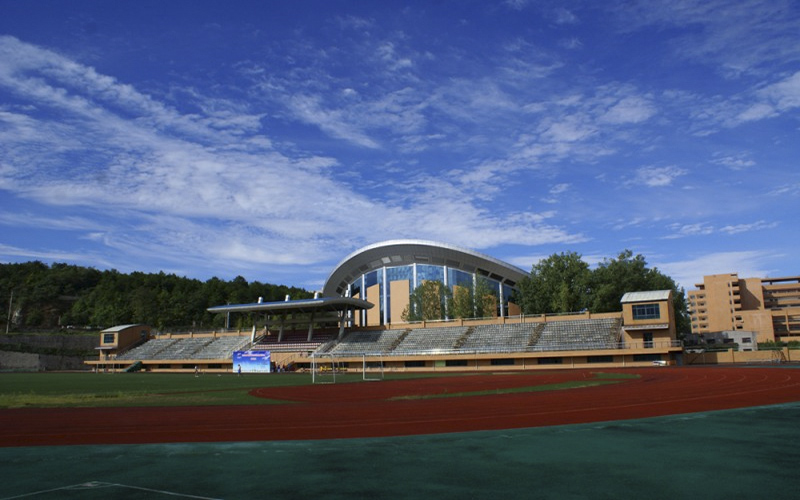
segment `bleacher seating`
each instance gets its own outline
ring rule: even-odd
[[[117,359],[124,360],[177,360],[200,359],[227,359],[231,358],[233,351],[243,349],[249,344],[250,338],[246,336],[231,336],[214,338],[208,337],[178,338],[163,338],[152,339],[118,356]]]
[[[390,351],[408,332],[408,330],[380,330],[376,331],[354,331],[349,333],[339,342],[331,346],[324,346],[316,353],[349,354],[381,354]]]
[[[403,330],[367,331],[354,331],[347,333],[341,341],[330,343],[319,348],[315,354],[328,353],[342,355],[378,354],[396,355],[433,354],[439,352],[468,353],[489,353],[564,350],[617,349],[621,331],[620,319],[616,318],[602,319],[583,319],[514,324],[428,327]]]
[[[481,325],[473,327],[471,332],[458,347],[461,350],[479,352],[496,352],[525,351],[530,344],[533,335],[537,326],[535,323],[524,323],[520,324],[496,325]]]
[[[159,352],[153,355],[148,359],[163,360],[179,360],[190,359],[194,357],[195,353],[199,351],[213,339],[210,338],[187,338],[178,340]]]
[[[455,327],[421,328],[411,329],[398,345],[393,350],[394,353],[411,353],[422,352],[451,351],[455,350],[456,343],[467,334],[468,327],[459,326]]]
[[[372,354],[403,355],[446,353],[486,353],[605,349],[617,349],[621,331],[620,318],[551,321],[530,323],[463,326],[450,326],[381,330],[357,330],[346,333],[342,340],[336,342],[334,333],[315,333],[311,342],[307,338],[307,332],[286,332],[279,343],[277,334],[264,335],[250,347],[250,336],[197,337],[185,338],[159,338],[150,340],[118,356],[119,360],[187,360],[230,359],[234,351],[250,348],[280,352],[312,351],[317,354],[354,355]]]
[[[117,356],[117,359],[124,360],[138,360],[153,359],[153,357],[179,340],[175,339],[167,338],[165,339],[152,339]]]
[[[206,345],[198,352],[194,356],[194,358],[201,359],[230,359],[234,351],[246,349],[251,339],[246,336],[241,337],[237,336],[230,336],[228,337],[220,337],[213,339],[213,341]]]
[[[547,322],[537,342],[533,345],[531,350],[538,351],[573,350],[598,349],[612,349],[617,347],[620,333],[620,321],[615,318],[603,319],[571,320]]]

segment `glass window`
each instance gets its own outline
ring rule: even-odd
[[[387,279],[389,282],[406,280],[411,281],[413,278],[413,271],[412,266],[403,266],[399,267],[395,267],[387,268]]]
[[[472,274],[467,272],[456,269],[448,268],[448,283],[452,289],[453,286],[458,286],[467,288],[471,290],[473,285],[473,278]]]
[[[491,359],[490,364],[493,366],[510,366],[515,364],[515,360],[512,358],[501,358],[497,359]]]
[[[115,342],[115,334],[111,333],[106,333],[104,334],[103,335],[103,344],[114,344]]]
[[[368,273],[364,277],[364,282],[365,280],[364,286],[368,289],[372,286],[378,283],[382,280],[382,273],[378,271],[373,271]]]
[[[548,358],[538,358],[538,364],[542,365],[561,364],[562,364],[562,358],[560,357],[552,357]]]
[[[636,363],[637,362],[662,361],[662,356],[659,354],[634,354],[633,359]]]
[[[613,356],[611,355],[598,355],[596,356],[587,356],[587,363],[612,363],[613,361]]]
[[[632,306],[633,320],[655,319],[660,319],[660,309],[658,304],[637,304]]]
[[[444,268],[441,266],[417,264],[417,287],[424,281],[439,281],[444,283]]]

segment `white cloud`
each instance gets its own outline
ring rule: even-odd
[[[697,223],[693,224],[673,224],[668,227],[674,232],[672,234],[664,237],[666,239],[672,239],[690,236],[701,236],[713,234],[715,230],[713,226],[706,223]]]
[[[753,223],[746,223],[723,226],[720,230],[721,232],[729,234],[735,234],[747,232],[757,231],[774,228],[778,226],[778,222],[769,222],[762,220],[760,220]]]
[[[4,217],[5,224],[29,224],[42,228],[63,224],[84,232],[85,240],[114,250],[119,259],[157,259],[182,267],[212,267],[214,262],[241,267],[310,265],[339,255],[345,245],[381,237],[411,236],[447,241],[473,248],[488,248],[509,242],[527,245],[576,242],[585,239],[547,221],[547,214],[511,211],[498,214],[481,206],[492,194],[473,185],[482,196],[467,195],[464,180],[480,172],[480,168],[460,176],[429,179],[426,189],[402,184],[384,192],[384,196],[372,196],[355,169],[352,180],[337,159],[298,151],[293,146],[279,152],[273,139],[260,134],[259,116],[242,103],[205,97],[194,89],[185,90],[200,111],[185,115],[127,85],[47,50],[6,37],[0,40],[0,49],[16,55],[0,63],[0,86],[33,106],[0,109],[2,163],[0,185],[20,197],[63,208],[61,222],[44,222],[41,215]],[[414,136],[424,130],[424,101],[414,89],[403,88],[371,98],[349,93],[358,102],[349,108],[327,107],[322,96],[301,91],[288,99],[293,117],[347,143],[373,150],[380,146],[367,131],[382,128]],[[494,113],[507,96],[486,79],[478,83],[456,82],[468,107]],[[100,214],[109,222],[93,225],[84,222]],[[80,206],[85,219],[70,215],[72,208]]]
[[[767,277],[772,272],[768,263],[780,256],[768,251],[754,250],[747,251],[719,252],[710,252],[691,259],[679,261],[654,263],[657,267],[675,280],[681,286],[688,290],[695,289],[695,285],[701,283],[705,275],[732,273],[738,273],[740,278],[757,277]]]
[[[338,110],[324,109],[319,96],[297,95],[291,98],[289,108],[295,117],[309,124],[315,125],[332,136],[363,147],[375,149],[380,147],[378,143],[360,130],[356,124],[348,120],[344,112]]]
[[[764,67],[776,63],[797,62],[800,58],[800,46],[796,43],[800,20],[791,0],[752,1],[732,2],[725,0],[680,0],[672,2],[655,3],[647,0],[636,0],[632,2],[619,3],[617,13],[621,19],[620,26],[623,30],[649,29],[653,26],[665,26],[685,28],[672,42],[675,56],[714,65],[722,75],[731,78],[738,78],[748,74],[759,73]]]
[[[633,183],[640,184],[650,187],[663,187],[671,185],[676,178],[686,175],[689,171],[675,166],[670,166],[666,167],[642,167],[637,169]]]
[[[718,154],[712,161],[712,163],[722,165],[735,171],[745,170],[755,166],[756,162],[750,158],[749,153],[739,153],[741,154],[723,156]]]
[[[657,112],[650,100],[635,96],[623,98],[608,109],[606,113],[600,117],[600,121],[614,124],[637,123],[643,122],[650,118]]]

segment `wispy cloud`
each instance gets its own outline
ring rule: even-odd
[[[0,117],[5,124],[0,187],[45,204],[83,207],[87,211],[115,213],[131,223],[124,229],[83,227],[101,244],[130,254],[155,255],[177,262],[185,260],[184,249],[192,247],[197,259],[275,265],[308,265],[339,253],[343,231],[357,242],[371,235],[395,236],[406,228],[409,235],[446,240],[476,248],[492,247],[502,242],[537,245],[545,243],[578,241],[582,238],[527,212],[505,214],[503,222],[455,187],[462,182],[439,179],[439,187],[404,197],[413,186],[401,186],[383,200],[359,192],[355,183],[341,174],[337,159],[277,148],[273,139],[262,134],[257,117],[242,104],[204,97],[200,92],[190,91],[202,113],[187,115],[68,58],[9,37],[0,38],[0,53],[15,55],[0,62],[0,86],[15,93],[19,99],[36,103],[36,109],[5,108]],[[289,103],[294,117],[346,142],[372,150],[381,146],[364,131],[384,127],[415,134],[423,122],[413,93],[400,91],[358,104],[349,112],[324,107],[322,99],[308,94],[295,94]],[[27,222],[45,227],[54,225],[29,216]],[[22,215],[4,218],[0,223],[15,224]],[[52,119],[38,111],[45,108],[59,118]],[[480,106],[477,93],[469,106]],[[47,167],[53,163],[63,167],[57,171]],[[78,227],[82,219],[73,219],[71,225]],[[72,156],[82,161],[69,164]]]
[[[669,262],[654,262],[658,268],[672,277],[681,286],[688,290],[695,289],[695,285],[703,282],[703,276],[713,274],[738,273],[741,278],[754,277],[765,277],[772,274],[772,268],[769,264],[782,256],[768,251],[753,250],[745,251],[721,252],[713,252],[698,255],[691,259]]]
[[[655,26],[692,27],[673,41],[674,55],[680,58],[686,58],[712,65],[722,74],[734,78],[747,74],[760,73],[764,67],[778,61],[800,61],[800,48],[795,41],[800,25],[800,19],[790,0],[728,2],[724,0],[682,0],[657,4],[646,0],[618,3],[618,14],[621,21],[620,27],[626,30],[636,30]]]
[[[716,227],[712,224],[706,222],[687,224],[682,224],[676,223],[669,225],[671,233],[663,238],[667,239],[673,239],[691,236],[706,236],[719,233],[731,235],[770,229],[777,227],[779,223],[775,221],[771,222],[760,220],[755,222],[749,223],[734,224]]]
[[[635,176],[630,183],[644,185],[652,188],[669,186],[679,177],[686,175],[688,172],[687,170],[676,166],[658,167],[649,166],[636,169]]]

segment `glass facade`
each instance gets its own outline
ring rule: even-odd
[[[499,317],[508,315],[508,302],[514,292],[513,288],[490,278],[461,270],[439,265],[423,264],[418,264],[390,267],[383,267],[369,272],[355,279],[349,286],[348,295],[367,299],[380,309],[380,324],[389,324],[393,316],[391,308],[393,304],[408,304],[409,297],[391,297],[392,289],[391,283],[399,281],[408,282],[409,295],[417,287],[426,281],[438,281],[443,283],[452,291],[456,286],[468,288],[474,291],[477,281],[481,280],[492,294],[497,298],[497,309],[494,313]],[[379,285],[379,296],[364,296],[374,285]],[[361,325],[370,326],[366,320],[366,313],[362,312]],[[395,311],[395,317],[399,317],[400,311]]]

